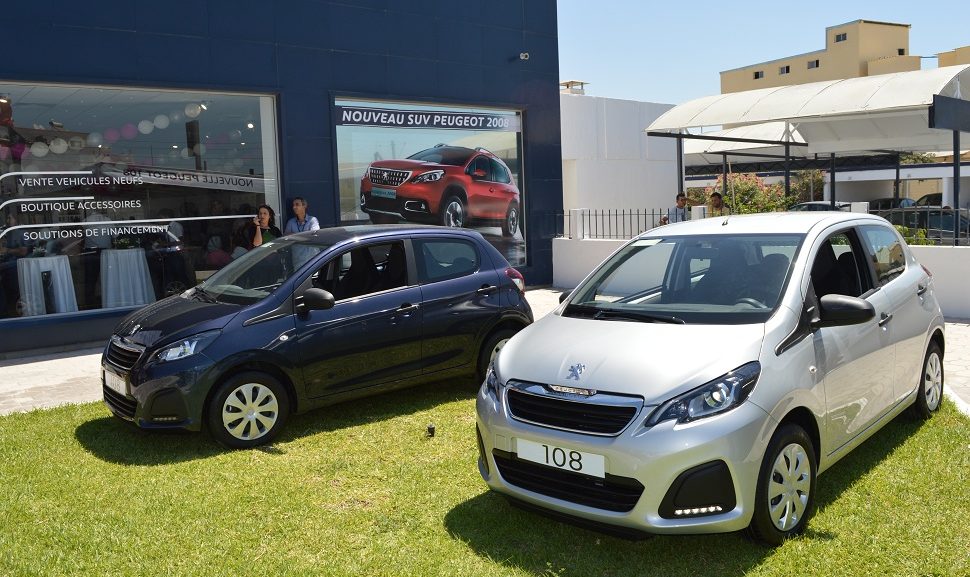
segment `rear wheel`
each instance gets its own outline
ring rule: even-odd
[[[231,448],[250,448],[271,442],[277,435],[285,423],[289,409],[288,397],[284,388],[277,380],[268,374],[257,372],[246,372],[231,377],[220,386],[208,407],[207,416],[207,425],[212,435],[221,443]]]
[[[754,539],[772,545],[780,545],[787,539],[803,532],[813,512],[815,483],[817,471],[817,465],[812,441],[802,427],[792,424],[786,424],[775,433],[770,442],[760,469],[753,516],[747,531]]]
[[[516,203],[512,203],[509,207],[505,218],[502,225],[502,230],[503,236],[511,237],[515,235],[519,228],[519,210]]]
[[[450,196],[445,202],[441,211],[440,224],[447,227],[460,228],[464,227],[466,219],[465,206],[462,200],[456,196]]]
[[[928,419],[932,414],[938,410],[942,400],[944,380],[943,356],[938,344],[934,340],[929,346],[925,356],[920,384],[916,399],[911,409],[913,416],[922,420]]]
[[[517,331],[510,329],[501,329],[493,333],[486,338],[480,352],[477,370],[477,376],[479,383],[483,382],[489,365],[495,357],[508,341]]]

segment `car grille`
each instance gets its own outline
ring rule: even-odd
[[[381,168],[372,167],[368,170],[371,183],[373,184],[398,187],[409,178],[411,171]]]
[[[631,397],[618,397],[610,395],[602,395],[602,399],[620,399],[622,404],[604,404],[586,400],[575,400],[560,398],[516,388],[509,388],[507,393],[508,407],[512,417],[517,420],[542,426],[589,434],[609,436],[617,435],[632,421],[643,403]],[[529,390],[536,391],[541,390],[541,386],[532,385]]]
[[[123,343],[119,337],[113,336],[110,341],[106,353],[106,360],[113,365],[126,371],[131,369],[135,364],[145,349],[144,347],[127,343]]]
[[[117,414],[132,421],[136,411],[137,403],[135,400],[120,394],[107,387],[103,386],[103,397],[106,404]]]
[[[518,458],[506,452],[495,450],[493,456],[499,472],[506,482],[523,489],[554,498],[599,509],[616,512],[628,512],[634,508],[644,490],[644,486],[635,479],[610,475],[602,479],[532,463]]]

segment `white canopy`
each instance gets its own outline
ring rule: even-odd
[[[952,135],[950,131],[929,128],[929,108],[936,94],[970,101],[970,64],[941,68],[787,86],[709,96],[690,101],[672,108],[652,123],[647,130],[673,132],[700,127],[749,125],[776,122],[787,122],[808,142],[808,154],[874,150],[927,151],[952,149]]]
[[[784,155],[784,146],[759,143],[717,140],[686,139],[683,146],[685,166],[701,166],[722,163],[722,153],[742,153],[746,155],[766,154],[763,160],[779,160],[771,157]],[[742,126],[721,131],[705,132],[704,135],[726,138],[736,138],[804,143],[804,138],[795,130],[791,130],[791,135],[786,135],[787,126],[785,122],[769,122],[747,126]],[[803,146],[791,146],[789,152],[792,157],[802,157],[807,155],[807,148]],[[736,157],[734,162],[750,162],[758,159],[744,159]]]

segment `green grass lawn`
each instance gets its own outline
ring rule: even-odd
[[[923,425],[899,418],[820,478],[817,513],[804,536],[773,550],[751,543],[738,534],[622,540],[566,525],[511,507],[503,498],[488,492],[476,469],[473,384],[433,385],[329,408],[293,418],[277,443],[263,450],[226,452],[205,435],[143,433],[111,417],[100,403],[0,417],[0,572],[1,576],[120,575],[458,575],[612,575],[970,575],[970,420],[945,403],[940,413]],[[425,437],[427,423],[436,423],[437,436]]]

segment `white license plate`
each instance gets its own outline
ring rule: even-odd
[[[519,458],[544,465],[574,472],[602,478],[605,478],[605,457],[601,455],[579,451],[565,447],[538,443],[524,439],[516,438],[517,454]]]
[[[117,375],[109,371],[104,371],[104,382],[105,386],[122,395],[127,395],[127,390],[125,380]]]

